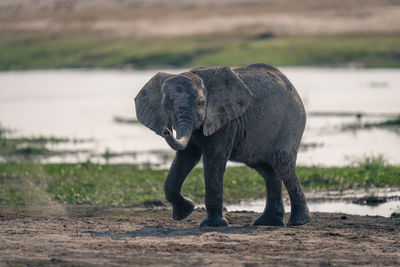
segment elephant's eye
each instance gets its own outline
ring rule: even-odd
[[[205,104],[205,100],[202,99],[198,101],[197,104],[199,106],[203,106]]]

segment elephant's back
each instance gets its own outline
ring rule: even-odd
[[[297,91],[284,74],[274,67],[264,64],[254,64],[234,69],[234,71],[241,79],[251,92],[253,96],[253,102],[251,106],[261,111],[277,113],[280,113],[287,109],[297,112],[304,113],[304,109],[303,104],[298,95]]]
[[[305,113],[303,103],[295,88],[285,75],[276,68],[265,64],[254,64],[234,69],[234,71],[242,80],[253,94],[252,104],[249,109],[249,113],[253,116],[258,117],[258,115],[267,116],[273,114],[278,117],[286,114],[288,117],[292,117],[304,124],[305,122]]]
[[[284,74],[274,67],[266,64],[259,63],[233,69],[234,71],[241,79],[247,86],[254,95],[262,94],[267,93],[274,93],[275,91],[290,92],[294,90],[293,86]]]
[[[251,107],[255,113],[279,114],[283,114],[287,106],[294,103],[293,98],[295,90],[293,86],[285,76],[284,74],[274,67],[264,64],[254,64],[251,65],[234,69],[235,72],[247,86],[253,95],[252,103]]]

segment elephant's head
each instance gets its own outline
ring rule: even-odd
[[[165,138],[168,144],[175,150],[181,150],[185,149],[191,137],[192,131],[201,127],[205,136],[211,135],[230,121],[241,115],[248,107],[251,101],[252,95],[248,88],[236,74],[228,67],[217,67],[215,68],[200,68],[181,74],[176,75],[164,73],[157,73],[141,90],[135,99],[137,117],[139,121],[159,135]],[[176,132],[176,138],[172,133],[173,128]]]

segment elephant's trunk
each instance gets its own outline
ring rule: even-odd
[[[178,129],[176,139],[168,128],[165,128],[162,133],[162,134],[169,146],[173,149],[177,151],[180,150],[184,150],[188,144],[191,137],[192,132],[190,128],[186,128],[185,130],[179,130]]]

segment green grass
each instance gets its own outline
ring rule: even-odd
[[[48,149],[47,146],[51,144],[70,143],[81,143],[93,141],[89,139],[74,139],[62,138],[50,136],[49,137],[43,136],[35,136],[27,137],[21,136],[17,137],[13,136],[14,131],[3,127],[2,127],[0,123],[0,157],[4,160],[11,160],[40,159],[40,157],[47,157],[57,155],[62,155],[67,153],[71,154],[73,151]],[[76,153],[79,151],[74,151]]]
[[[64,138],[48,137],[21,137],[7,138],[5,134],[1,134],[1,132],[7,132],[7,129],[3,129],[0,125],[0,156],[6,158],[22,158],[22,159],[35,157],[38,156],[48,156],[57,154],[58,152],[50,150],[46,148],[46,144],[51,144],[64,143],[70,141]]]
[[[130,118],[119,116],[114,116],[113,119],[114,122],[124,124],[137,124],[140,122],[135,118]]]
[[[99,165],[90,163],[74,164],[43,164],[27,162],[10,163],[0,163],[0,205],[33,205],[52,202],[64,204],[83,204],[107,206],[129,206],[165,202],[163,191],[163,183],[168,170],[141,169],[132,165]],[[305,190],[339,190],[374,187],[387,187],[400,188],[400,166],[393,166],[385,164],[380,158],[370,158],[353,166],[338,168],[310,167],[298,167],[298,174]],[[252,198],[259,198],[265,196],[265,187],[262,178],[254,171],[246,167],[231,167],[226,170],[224,182],[224,200],[229,202]],[[185,195],[200,203],[204,201],[204,191],[203,172],[202,168],[195,168],[184,183],[183,191]]]
[[[400,115],[397,115],[396,117],[379,122],[372,122],[374,123],[368,122],[364,124],[362,123],[356,123],[346,124],[342,126],[342,129],[345,130],[350,130],[367,129],[376,127],[380,128],[384,128],[393,127],[398,128],[400,125]]]
[[[21,142],[17,139],[9,139],[5,140],[0,138],[0,156],[8,158],[27,158],[35,156],[48,156],[54,154],[54,153],[45,147],[44,144],[38,143],[33,143],[33,144],[26,142]]]
[[[176,37],[172,38],[136,39],[129,38],[117,39],[111,39],[88,36],[49,35],[41,36],[27,34],[23,35],[4,35],[0,37],[0,70],[23,69],[74,68],[80,67],[91,68],[118,68],[127,66],[141,69],[146,68],[185,67],[219,65],[227,65],[236,66],[259,62],[280,66],[318,65],[333,66],[352,64],[368,67],[400,67],[400,35],[352,35],[284,37],[265,38],[224,36]]]
[[[384,122],[372,123],[367,123],[366,126],[371,127],[378,127],[395,126],[400,126],[400,115],[395,118],[383,121]]]

